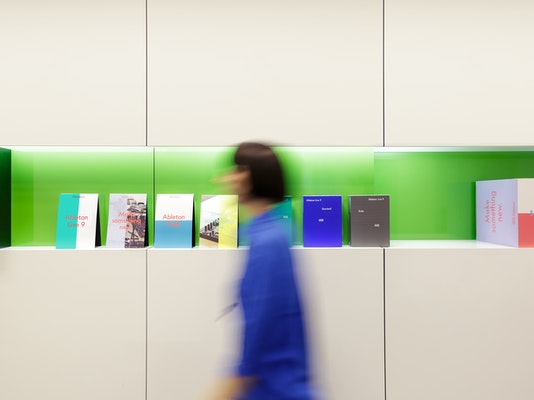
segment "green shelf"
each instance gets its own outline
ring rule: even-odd
[[[344,229],[343,243],[348,244],[348,196],[355,194],[389,194],[391,198],[391,240],[473,240],[475,236],[475,184],[476,180],[534,177],[534,149],[449,148],[445,149],[414,148],[318,147],[276,147],[286,174],[288,194],[293,197],[294,241],[296,245],[302,244],[302,195],[338,194],[343,196]],[[216,178],[231,169],[232,147],[15,147],[10,149],[0,149],[0,181],[2,185],[2,221],[11,221],[11,235],[4,223],[0,238],[2,246],[55,246],[55,224],[60,193],[99,193],[99,201],[102,241],[105,245],[109,193],[148,193],[149,244],[153,245],[154,200],[157,193],[195,193],[195,212],[197,225],[199,220],[201,194],[223,194],[226,190],[216,183]],[[241,213],[242,221],[247,217]]]

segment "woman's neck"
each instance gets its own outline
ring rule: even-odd
[[[251,199],[243,203],[243,204],[248,210],[252,217],[255,217],[264,213],[268,211],[272,208],[273,204],[271,200],[262,199],[254,198],[256,199]]]

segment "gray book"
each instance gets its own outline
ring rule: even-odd
[[[350,195],[349,200],[350,247],[390,247],[390,200],[389,195]]]

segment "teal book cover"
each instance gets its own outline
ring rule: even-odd
[[[284,199],[280,202],[275,204],[272,209],[272,213],[282,226],[286,234],[289,246],[292,246],[294,241],[293,236],[294,231],[293,228],[293,207],[292,196],[284,196]],[[244,247],[249,245],[249,241],[247,233],[248,231],[248,227],[251,221],[250,218],[245,221],[239,220],[239,246]]]
[[[156,202],[154,233],[154,248],[191,248],[193,245],[193,206],[194,194],[158,194]]]
[[[286,232],[289,244],[292,245],[293,243],[293,220],[292,197],[290,196],[285,196],[283,201],[277,204],[274,210],[275,214],[280,220],[280,222],[283,226]]]
[[[98,198],[98,194],[60,194],[56,230],[56,249],[88,249],[95,248],[99,244]]]

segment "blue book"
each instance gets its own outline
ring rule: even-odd
[[[325,196],[303,196],[303,247],[342,247],[342,197],[339,195],[327,195]]]
[[[156,204],[154,234],[154,248],[191,248],[193,245],[193,206],[194,194],[158,194]]]
[[[99,241],[98,204],[98,194],[60,194],[57,219],[56,234],[56,249],[91,249],[100,244]]]

